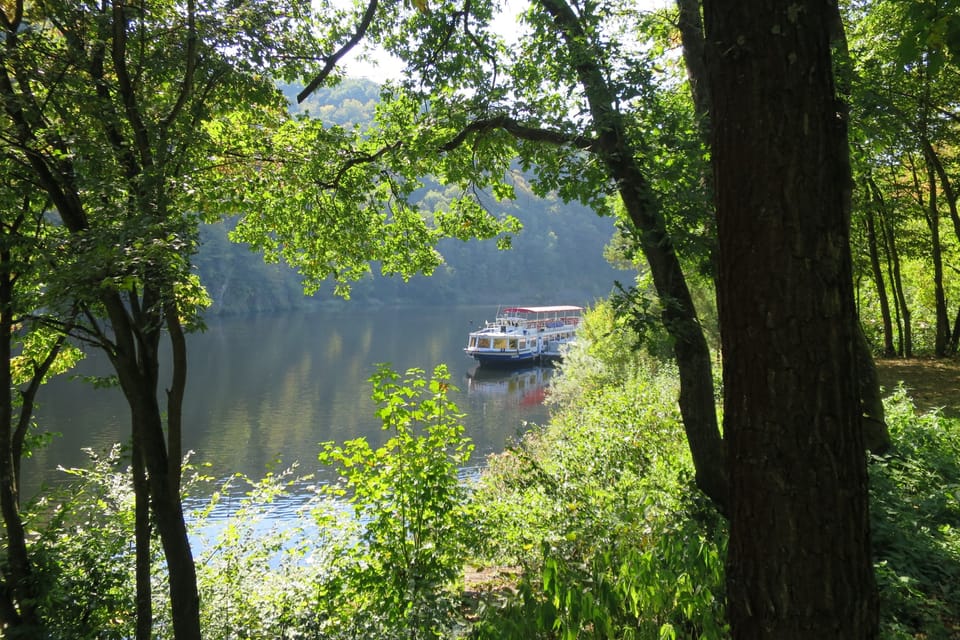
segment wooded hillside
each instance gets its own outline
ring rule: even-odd
[[[350,301],[363,304],[540,303],[587,303],[609,294],[617,279],[629,281],[632,277],[611,267],[602,256],[614,232],[614,220],[597,216],[578,203],[563,203],[559,198],[541,199],[534,194],[520,170],[512,175],[517,198],[499,202],[490,194],[482,198],[484,205],[496,216],[513,215],[523,223],[523,231],[513,238],[512,250],[499,250],[494,242],[443,240],[438,247],[446,262],[430,277],[418,275],[406,283],[400,277],[384,277],[375,273],[353,285]],[[201,227],[201,247],[196,262],[200,277],[214,303],[207,313],[224,314],[277,311],[322,304],[340,304],[331,284],[310,298],[304,296],[298,275],[287,266],[264,264],[261,256],[250,252],[246,246],[229,242],[230,222]],[[317,92],[296,111],[321,117],[328,123],[346,127],[371,120],[380,93],[376,84],[365,80],[348,80],[338,86]],[[428,215],[448,205],[453,195],[436,186],[421,191],[419,203]],[[292,100],[299,88],[287,85],[283,91]]]

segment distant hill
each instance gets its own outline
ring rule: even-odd
[[[412,304],[429,305],[465,303],[498,304],[588,303],[610,293],[615,279],[625,279],[602,256],[614,230],[613,220],[600,217],[584,206],[535,197],[522,174],[514,174],[516,200],[498,203],[491,197],[483,202],[495,214],[513,214],[524,224],[524,230],[514,238],[511,251],[498,251],[494,242],[446,240],[438,246],[446,262],[430,277],[417,276],[405,284],[401,279],[374,275],[354,284],[350,304]],[[338,304],[330,285],[311,298],[304,297],[296,272],[282,265],[265,265],[259,256],[227,239],[231,223],[204,226],[201,230],[201,248],[196,260],[200,276],[214,302],[210,314],[232,314],[287,310],[323,304]],[[298,109],[342,126],[370,120],[380,91],[376,84],[365,80],[348,80],[336,87],[320,89]],[[426,190],[419,203],[430,211],[442,206],[451,196],[438,188]],[[294,100],[299,87],[282,86],[295,111]]]

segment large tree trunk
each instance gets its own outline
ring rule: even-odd
[[[860,418],[856,349],[857,335],[851,273],[848,208],[850,176],[845,124],[839,115],[832,75],[829,33],[836,6],[826,2],[800,5],[762,0],[704,0],[710,67],[714,163],[719,243],[718,301],[724,361],[724,430],[728,445],[730,485],[730,535],[727,575],[729,617],[734,638],[821,639],[875,638],[878,633],[878,607],[870,550],[866,464]]]

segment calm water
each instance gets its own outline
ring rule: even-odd
[[[488,307],[460,307],[443,309],[408,308],[338,312],[306,312],[210,321],[207,332],[189,336],[189,380],[184,412],[184,446],[194,452],[193,462],[209,462],[212,474],[221,478],[238,471],[259,479],[267,468],[299,461],[304,473],[315,470],[319,442],[365,436],[375,445],[386,439],[374,414],[368,379],[379,362],[389,362],[396,371],[418,366],[429,373],[437,363],[447,363],[454,384],[461,390],[452,396],[466,415],[464,426],[476,445],[473,462],[480,465],[485,455],[502,449],[505,443],[522,431],[524,422],[545,422],[548,413],[540,402],[552,369],[492,373],[481,369],[462,353],[468,331],[496,312]],[[85,464],[84,447],[102,450],[129,439],[129,414],[119,389],[94,389],[79,381],[56,380],[42,390],[37,420],[44,429],[62,434],[24,465],[25,494],[31,495],[42,482],[54,482],[63,475],[55,469]],[[82,369],[85,374],[109,374],[105,358],[93,353]]]

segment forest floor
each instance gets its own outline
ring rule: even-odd
[[[942,409],[944,415],[960,419],[960,360],[952,359],[912,358],[907,360],[901,359],[880,359],[876,361],[880,383],[883,388],[883,394],[888,395],[901,381],[919,410],[926,411],[936,408]]]

